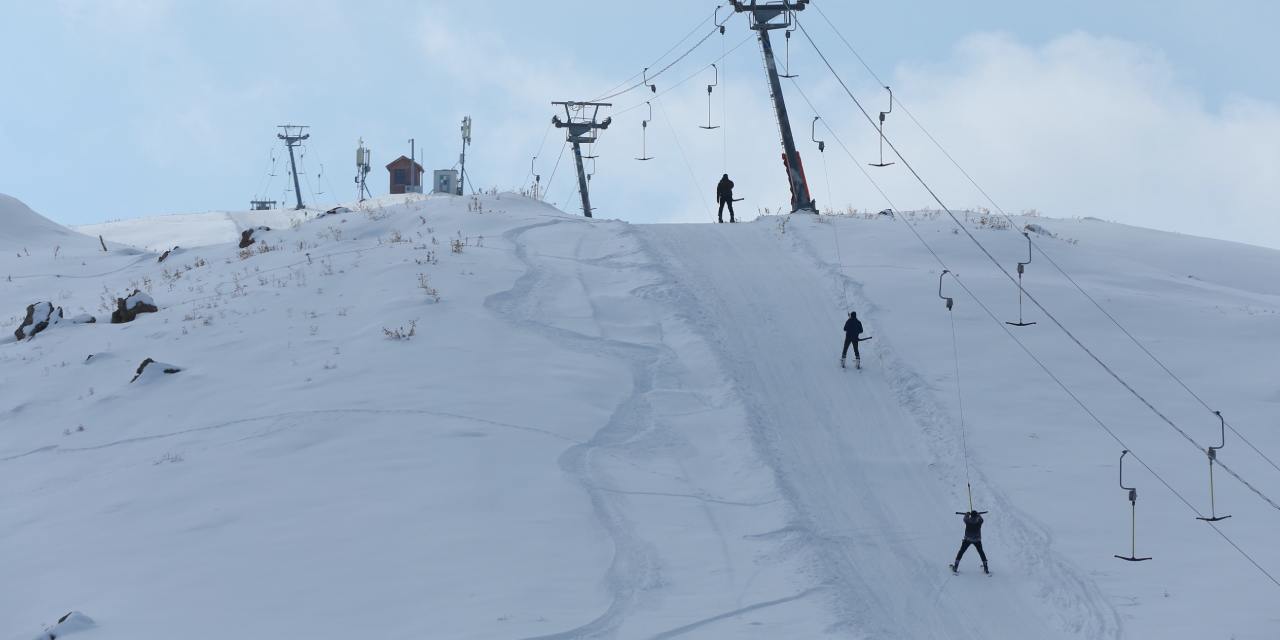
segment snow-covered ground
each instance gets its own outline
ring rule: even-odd
[[[202,214],[80,228],[109,242],[71,233],[0,197],[0,576],[0,639],[28,640],[72,609],[88,617],[68,629],[77,638],[468,638],[1276,638],[1278,588],[1130,456],[1125,480],[1138,486],[1138,564],[1113,558],[1129,551],[1129,504],[1116,479],[1120,448],[951,280],[965,431],[961,426],[950,320],[937,292],[940,267],[899,219],[767,217],[748,224],[643,226],[573,216],[516,196],[382,198],[349,213]],[[1272,460],[1279,460],[1277,348],[1280,334],[1280,252],[1099,222],[1038,220],[1037,242],[1113,315]],[[1010,329],[1156,473],[1205,512],[1209,501],[1206,457],[1119,385],[1036,310],[1027,307],[1031,327]],[[1216,444],[1218,422],[1036,254],[1026,287],[1076,335],[1199,444]],[[1279,511],[1219,468],[1217,478],[1218,528],[1272,575],[1280,574]],[[925,214],[910,218],[948,267],[1005,321],[1017,318],[1017,290],[945,219]],[[972,550],[955,577],[946,568],[961,539],[967,473],[996,576],[983,578]],[[1280,471],[1229,433],[1220,459],[1267,497],[1280,495]],[[99,318],[98,324],[61,324],[20,343],[12,338],[28,304],[43,301]],[[857,310],[871,336],[860,371],[837,366],[846,311]],[[974,221],[974,233],[1011,269],[1027,252],[1023,236]],[[116,300],[137,288],[149,293],[161,310],[120,326],[106,323]],[[183,370],[129,382],[145,357]],[[165,260],[112,243],[179,251]],[[259,226],[256,244],[238,250],[240,231]]]

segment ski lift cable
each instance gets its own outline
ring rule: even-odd
[[[811,125],[811,141],[817,144],[823,164],[823,171],[828,193],[827,203],[834,203],[832,192],[829,167],[825,154],[825,141],[816,139],[816,123],[821,120],[820,116],[815,115]],[[834,212],[834,206],[830,205],[829,211]],[[792,83],[798,88],[798,84]]]
[[[554,126],[554,122],[549,122],[540,143],[537,151],[533,157],[534,161],[540,156],[551,131]],[[531,163],[530,171],[525,180],[526,184],[535,174],[534,162]]]
[[[642,129],[642,152],[640,157],[635,158],[636,160],[643,161],[649,161],[653,159],[653,157],[648,155],[647,150],[647,129],[649,124],[652,120],[653,112],[651,102],[646,101],[646,104],[648,108],[648,114],[647,118],[641,121]]]
[[[274,144],[269,150],[269,166],[261,187],[255,194],[255,199],[258,193],[265,195],[269,195],[271,181],[275,174],[276,158]]]
[[[1075,344],[1118,383],[1159,418],[1200,451],[1204,450],[1196,440],[1161,411],[1085,344],[1052,313],[1030,292],[1024,290],[1025,296]],[[969,229],[942,200],[928,183],[907,160],[890,139],[886,135],[885,142],[899,160],[911,173],[931,197],[975,245],[1011,283],[1017,284],[1016,278],[1006,270],[990,251]],[[875,127],[875,122],[809,34],[803,24],[796,21],[801,31],[835,78],[871,126]],[[1274,509],[1280,512],[1280,505],[1224,463],[1219,462],[1220,467]]]
[[[721,126],[722,144],[722,172],[728,174],[727,151],[727,143],[728,139],[727,132],[727,64],[725,68],[721,69],[723,86],[721,90],[722,114]],[[727,54],[725,34],[723,29],[721,29],[721,47],[722,51],[721,56],[718,62],[722,62],[726,58]]]
[[[301,168],[301,175],[303,175],[311,201],[315,203],[319,200],[311,181],[309,172],[306,169],[305,160],[307,149],[306,145],[302,145],[302,150],[298,159],[298,163]]]
[[[659,101],[658,109],[661,114],[668,125],[668,129],[674,141],[688,172],[691,186],[709,218],[712,214],[712,210],[706,199],[702,189],[699,187],[696,175],[680,142],[678,133],[673,126],[663,104]]]
[[[1133,343],[1184,390],[1208,411],[1213,412],[1213,408],[1175,373],[1142,342],[1092,296],[1049,255],[1040,244],[1032,241],[1033,245],[1049,263],[1059,273]],[[893,101],[949,161],[986,200],[996,211],[1016,228],[1017,224],[1012,218],[905,105],[898,96],[894,96]],[[869,74],[880,84],[884,84],[880,77],[853,46],[817,3],[812,3],[813,7]],[[1280,472],[1280,465],[1228,422],[1225,427],[1276,470]]]
[[[648,67],[655,67],[665,58],[673,52],[681,45],[698,32],[706,23],[708,19],[704,18],[679,40],[665,52],[648,65]],[[642,71],[633,75],[604,92],[605,98],[598,98],[589,101],[592,102],[601,102],[608,97],[621,94],[614,94],[614,92],[619,90],[631,83],[638,77],[642,75]]]
[[[567,139],[562,145],[561,151],[553,168],[553,170],[544,188],[544,193],[549,194],[551,193],[551,188],[559,166],[569,143],[568,143]]]
[[[966,483],[969,496],[969,509],[973,511],[972,492],[969,465],[969,456],[967,448],[967,429],[964,410],[960,365],[960,357],[958,351],[958,342],[953,309],[948,298],[947,312],[950,323],[953,347],[953,355],[959,418]],[[948,273],[945,269],[939,277],[939,290],[941,296],[941,279]]]
[[[692,80],[709,68],[712,63],[718,63],[732,53],[752,39],[752,35],[748,34],[726,53],[704,66],[700,67],[692,73],[676,83],[664,88],[656,93],[651,99],[659,98]],[[640,108],[644,106],[645,101],[641,101],[626,108],[614,112],[614,116],[619,116]],[[654,77],[650,75],[650,80]]]
[[[633,84],[625,88],[591,100],[591,102],[601,102],[615,98],[651,84],[651,81],[659,77],[693,53],[714,35],[718,32],[719,28],[715,27],[709,31],[691,47],[651,76],[647,72],[648,67],[641,73],[644,77],[641,82]]]
[[[957,276],[951,272],[954,282],[982,309],[986,316],[1006,334],[1023,352],[1030,359],[1107,435],[1129,452],[1141,465],[1194,514],[1198,517],[1203,515],[1190,500],[1175,488],[1140,456],[1079,396],[999,318],[989,306]],[[867,171],[863,165],[824,118],[822,123],[836,142],[845,152],[852,162],[893,210],[898,210],[896,205],[879,184]],[[1279,588],[1280,581],[1214,523],[1209,521],[1208,525],[1240,555]],[[904,216],[894,216],[901,221],[943,270],[949,271],[948,265],[914,225]],[[809,101],[801,90],[800,95]]]

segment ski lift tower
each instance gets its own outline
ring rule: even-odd
[[[607,129],[611,123],[611,117],[607,117],[602,121],[598,121],[598,112],[602,107],[607,108],[613,106],[609,103],[570,102],[555,102],[551,104],[564,107],[566,118],[562,121],[557,114],[551,119],[555,127],[568,129],[565,139],[573,145],[584,215],[589,218],[593,216],[589,198],[589,185],[584,168],[581,144],[594,144],[598,136],[597,131]]]
[[[310,137],[305,131],[309,126],[286,125],[277,126],[285,132],[278,134],[278,138],[284,141],[289,151],[292,174],[296,199],[296,210],[305,209],[302,201],[294,151],[294,148]]]
[[[736,13],[750,13],[751,19],[750,29],[757,31],[763,55],[783,145],[783,159],[792,196],[792,212],[817,213],[816,204],[810,194],[800,156],[797,150],[791,128],[769,34],[771,30],[792,28],[794,21],[793,11],[803,11],[810,0],[787,0],[766,2],[731,0]]]

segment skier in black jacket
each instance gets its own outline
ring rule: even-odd
[[[964,553],[970,545],[974,546],[981,558],[983,571],[989,574],[987,557],[984,552],[981,540],[981,528],[984,521],[979,511],[972,511],[965,513],[957,513],[962,516],[966,527],[963,541],[954,563],[950,567],[953,572],[958,572],[958,565]]]
[[[841,358],[841,366],[844,367],[849,347],[852,345],[854,352],[856,365],[860,367],[860,354],[858,344],[860,340],[859,336],[863,331],[863,324],[857,319],[856,312],[851,311],[847,320],[844,326],[845,338]]]
[[[731,223],[736,222],[733,206],[733,194],[734,182],[730,180],[728,175],[724,174],[722,178],[719,182],[716,190],[719,207],[718,212],[718,223],[724,223],[723,214],[726,204],[729,210]]]

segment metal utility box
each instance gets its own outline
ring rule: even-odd
[[[459,174],[457,170],[451,169],[447,170],[434,170],[433,192],[456,195],[459,187],[458,180]]]

